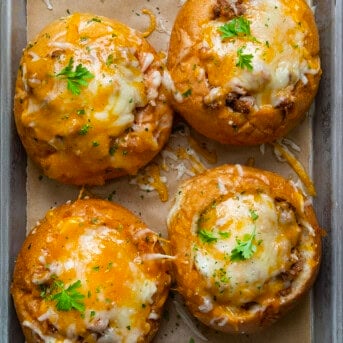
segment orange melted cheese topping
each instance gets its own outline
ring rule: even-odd
[[[25,321],[22,325],[30,327],[46,342],[76,342],[78,336],[87,337],[87,342],[136,342],[149,332],[148,319],[158,319],[158,314],[151,312],[151,305],[153,301],[153,297],[157,290],[157,285],[153,275],[157,272],[155,262],[143,261],[145,255],[140,256],[130,237],[122,231],[123,227],[111,228],[101,225],[97,218],[93,220],[95,224],[85,223],[82,217],[71,217],[59,222],[60,237],[53,237],[53,243],[48,244],[37,262],[40,266],[32,280],[36,285],[51,284],[55,279],[63,281],[65,288],[80,280],[82,286],[76,290],[84,296],[85,311],[80,313],[73,310],[61,312],[56,309],[56,302],[48,298],[41,302],[38,317],[39,321],[47,320],[59,330],[58,336],[54,337],[46,336],[31,323]],[[66,336],[69,340],[61,340],[57,338]],[[97,334],[102,335],[97,340]]]
[[[26,97],[27,105],[22,117],[24,124],[33,128],[39,138],[50,142],[54,146],[59,145],[55,141],[57,136],[64,136],[79,132],[83,125],[89,125],[89,134],[95,139],[101,140],[101,135],[103,131],[112,136],[116,136],[132,125],[134,118],[132,111],[137,107],[144,107],[147,103],[146,91],[143,80],[144,76],[141,63],[135,55],[137,48],[140,44],[140,40],[133,30],[116,27],[96,17],[86,20],[78,14],[63,19],[63,30],[52,37],[49,33],[45,33],[45,39],[41,38],[30,48],[24,58],[22,67],[25,72],[23,76],[23,82],[33,89],[33,96]],[[81,95],[75,95],[67,89],[67,81],[60,77],[56,77],[68,64],[71,57],[74,61],[73,69],[80,64],[94,75],[87,86],[80,87]]]
[[[250,194],[243,194],[227,197],[223,196],[222,200],[209,206],[204,212],[194,218],[192,230],[196,240],[193,246],[194,262],[198,271],[206,281],[207,287],[217,299],[235,306],[241,306],[250,302],[257,302],[263,305],[263,300],[275,294],[285,288],[284,282],[276,277],[281,273],[287,271],[294,262],[292,255],[292,249],[297,245],[301,232],[293,211],[289,208],[285,209],[278,206],[270,196],[262,193]],[[241,260],[231,260],[232,251],[237,245],[237,240],[243,240],[251,235],[255,228],[255,236],[252,242],[256,249],[250,258]],[[199,230],[205,230],[211,232],[211,236],[217,238],[211,242],[204,242],[199,235]],[[258,218],[252,219],[252,213]],[[209,308],[204,305],[204,312]]]
[[[206,51],[206,56],[210,56],[207,72],[210,84],[214,86],[208,100],[213,100],[212,98],[228,92],[253,95],[256,100],[256,106],[270,105],[277,106],[283,100],[290,95],[297,82],[302,81],[304,85],[308,82],[306,74],[317,74],[320,70],[319,58],[310,56],[305,46],[305,42],[309,29],[307,22],[303,18],[305,5],[297,3],[293,5],[287,4],[285,0],[252,0],[244,3],[246,10],[243,17],[250,22],[251,37],[247,36],[223,39],[219,29],[226,22],[218,21],[212,21],[203,25],[202,29],[203,39],[202,45]],[[241,48],[242,55],[253,55],[251,62],[252,70],[237,66],[238,58],[238,52]]]
[[[104,170],[122,169],[128,173],[135,173],[148,157],[157,153],[165,137],[171,122],[171,112],[162,93],[161,61],[152,48],[136,31],[122,24],[102,17],[76,13],[53,23],[41,32],[36,41],[30,43],[24,51],[18,76],[15,99],[17,123],[27,149],[33,140],[37,152],[32,154],[39,157],[49,176],[53,178],[65,178],[67,182],[88,183],[102,183],[96,177],[103,177]],[[73,73],[82,67],[89,75],[73,78]],[[69,85],[74,82],[77,89],[73,91]],[[81,160],[83,167],[73,167],[80,164]],[[69,70],[69,77],[64,73]]]

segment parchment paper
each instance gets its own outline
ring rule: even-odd
[[[123,22],[140,31],[145,31],[149,25],[149,18],[140,12],[144,7],[150,10],[157,16],[157,29],[148,39],[157,51],[167,51],[169,36],[175,16],[181,5],[182,0],[84,0],[80,1],[54,0],[49,1],[37,0],[27,0],[28,27],[27,32],[29,41],[46,25],[53,20],[74,12],[88,12],[113,18]],[[176,180],[176,172],[171,168],[169,172],[162,172],[167,176],[169,192],[169,202],[161,202],[156,192],[147,192],[140,190],[137,185],[130,184],[130,178],[124,177],[113,181],[102,187],[86,188],[90,193],[101,198],[108,198],[125,206],[143,219],[150,228],[166,237],[166,218],[175,189],[182,180]],[[310,296],[307,296],[285,317],[271,327],[257,334],[251,335],[236,336],[218,333],[203,326],[195,320],[193,321],[210,343],[230,342],[235,343],[249,343],[276,342],[280,343],[297,342],[307,343],[311,342],[310,331]],[[48,209],[70,200],[76,200],[80,190],[78,187],[66,186],[42,176],[41,172],[29,159],[27,171],[27,192],[28,196],[27,207],[28,229],[32,228],[36,221],[43,217]],[[238,147],[224,146],[209,140],[199,135],[195,134],[199,142],[206,143],[207,149],[217,151],[218,159],[217,165],[228,163],[235,163],[246,164],[249,157],[254,157],[256,167],[278,172],[288,178],[297,179],[289,166],[278,161],[273,154],[271,146],[265,146],[265,154],[262,153],[260,147]],[[162,321],[160,330],[153,342],[177,343],[188,343],[191,337],[197,342],[201,342],[189,328],[176,312],[173,302],[176,295],[172,293],[171,299],[167,303],[165,315]],[[301,147],[301,152],[294,152],[307,170],[311,170],[312,138],[311,119],[308,115],[303,123],[287,137]],[[176,133],[171,139],[173,145],[187,146],[187,139]],[[204,159],[199,155],[201,161],[206,167],[210,168],[214,166],[206,163]]]

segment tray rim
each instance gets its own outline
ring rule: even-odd
[[[331,76],[326,83],[321,82],[319,108],[317,103],[316,116],[313,129],[314,138],[313,143],[313,176],[319,193],[326,195],[314,201],[319,221],[329,234],[323,240],[324,253],[321,271],[311,294],[311,342],[316,343],[330,342],[341,343],[343,335],[343,291],[341,286],[343,282],[343,250],[341,246],[343,239],[343,161],[342,157],[343,137],[343,122],[342,118],[343,108],[342,94],[343,84],[343,46],[342,42],[343,32],[343,5],[341,1],[330,0],[330,13],[333,19],[329,24],[326,17],[318,22],[322,29],[322,43],[332,49],[324,67]],[[25,236],[25,232],[20,232],[15,241],[11,241],[10,234],[17,227],[26,227],[26,156],[15,132],[12,113],[13,80],[15,76],[19,58],[19,51],[26,45],[26,35],[19,23],[26,23],[26,0],[0,0],[0,112],[1,118],[0,137],[0,252],[2,256],[0,263],[0,341],[5,343],[23,341],[23,336],[18,337],[19,324],[15,318],[14,308],[8,291],[16,255]],[[322,120],[327,113],[331,113],[330,126],[323,129]],[[330,41],[325,40],[324,35],[329,35]],[[321,4],[321,0],[315,2]]]

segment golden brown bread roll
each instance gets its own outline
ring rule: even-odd
[[[247,333],[256,331],[271,324],[286,312],[306,293],[313,283],[317,274],[321,256],[321,233],[312,207],[299,190],[293,184],[277,174],[248,167],[225,165],[206,172],[183,183],[176,195],[175,203],[169,214],[168,225],[172,253],[176,256],[175,271],[178,290],[183,297],[192,314],[205,324],[217,330],[234,333]]]
[[[165,91],[161,83],[161,74],[164,67],[159,56],[140,33],[116,21],[94,15],[76,13],[55,21],[45,28],[24,50],[17,78],[14,108],[17,129],[29,156],[41,167],[47,176],[65,183],[80,185],[85,184],[102,184],[108,179],[127,174],[134,174],[157,154],[167,140],[170,132],[172,117],[172,112],[166,101]]]
[[[125,208],[107,201],[94,199],[92,200],[81,200],[50,210],[42,221],[31,231],[23,245],[16,263],[11,291],[19,319],[28,343],[45,342],[149,342],[157,331],[163,305],[168,295],[170,281],[169,264],[165,259],[156,234],[147,228],[145,224]]]
[[[219,142],[240,145],[250,145],[270,142],[286,134],[302,119],[309,108],[317,91],[321,73],[319,55],[319,39],[312,11],[304,0],[285,1],[255,0],[188,0],[178,14],[171,36],[167,66],[171,75],[165,75],[165,83],[174,94],[173,103],[176,110],[198,131],[204,135]]]

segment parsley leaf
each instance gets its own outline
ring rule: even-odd
[[[214,236],[214,234],[212,232],[202,229],[198,231],[199,238],[200,238],[202,242],[207,243],[217,242],[218,238]]]
[[[189,97],[192,93],[192,89],[190,88],[183,93],[182,94],[183,97],[185,98]]]
[[[250,209],[250,211],[249,209],[250,215],[253,221],[256,221],[259,217],[257,213],[256,212],[256,211]]]
[[[91,128],[93,127],[89,124],[86,124],[82,126],[79,132],[79,135],[86,135],[88,132],[90,128]]]
[[[236,64],[236,66],[240,67],[242,69],[246,68],[247,70],[252,71],[253,69],[252,61],[253,57],[253,55],[251,54],[244,54],[242,50],[246,47],[242,47],[237,51],[238,61]]]
[[[219,231],[217,236],[212,232],[204,229],[200,229],[198,232],[199,238],[200,238],[202,242],[207,243],[217,242],[219,238],[220,239],[226,239],[230,237],[230,233],[228,232],[223,232]]]
[[[237,246],[231,251],[230,260],[233,261],[239,261],[248,259],[252,257],[252,256],[256,251],[256,245],[253,244],[256,234],[255,235],[256,227],[255,225],[253,231],[250,235],[245,235],[243,239],[244,240],[236,239]]]
[[[82,86],[84,87],[88,85],[88,81],[87,80],[94,78],[94,74],[90,73],[88,69],[82,66],[82,64],[77,65],[77,66],[73,72],[73,69],[74,61],[73,57],[71,57],[67,66],[60,71],[56,76],[67,80],[67,89],[72,92],[71,93],[75,95],[79,95],[81,91],[80,88]]]
[[[230,38],[240,36],[249,36],[251,35],[250,26],[250,21],[241,16],[233,19],[221,26],[218,29],[221,34],[222,39]]]
[[[51,299],[57,301],[56,306],[58,311],[68,311],[74,309],[83,313],[85,309],[85,305],[83,299],[86,297],[77,291],[77,289],[81,287],[81,281],[79,280],[74,283],[70,285],[67,289],[63,289],[63,283],[59,285],[62,286],[62,291],[53,295]]]

